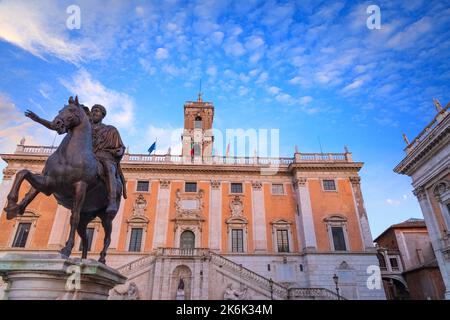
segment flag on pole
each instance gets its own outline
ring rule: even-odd
[[[194,144],[195,143],[191,142],[191,147],[190,154],[192,158],[194,155]]]
[[[149,154],[151,154],[156,148],[156,140],[150,147],[148,150]]]
[[[230,142],[229,142],[226,149],[226,157],[230,156],[229,155],[230,147]]]

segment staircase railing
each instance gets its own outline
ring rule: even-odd
[[[211,261],[220,267],[224,267],[239,274],[244,279],[252,281],[257,284],[261,287],[282,299],[288,299],[288,289],[285,287],[250,270],[222,256],[212,252],[210,252],[211,257]]]
[[[129,274],[141,266],[148,264],[150,264],[156,259],[155,255],[147,255],[143,257],[142,257],[123,265],[115,269],[120,272],[122,274]]]

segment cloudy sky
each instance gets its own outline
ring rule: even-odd
[[[342,152],[346,144],[357,161],[366,162],[361,172],[362,184],[373,235],[377,236],[388,226],[411,217],[421,217],[420,209],[411,191],[410,178],[394,174],[392,169],[404,156],[403,131],[412,140],[435,115],[432,98],[438,98],[444,106],[449,100],[450,59],[450,5],[448,1],[377,1],[365,2],[347,1],[188,1],[166,0],[150,1],[35,1],[1,0],[0,9],[0,152],[12,152],[23,135],[29,144],[57,144],[61,138],[33,124],[23,116],[23,110],[30,109],[51,120],[71,95],[77,94],[84,104],[102,103],[109,111],[105,121],[118,127],[131,153],[144,153],[154,140],[158,138],[157,153],[164,153],[171,146],[173,154],[180,151],[178,128],[183,124],[183,102],[196,99],[200,78],[205,99],[215,103],[214,127],[224,132],[228,129],[280,129],[280,156],[292,157],[295,145],[303,152]],[[374,4],[381,8],[381,29],[369,29],[367,7]],[[80,9],[80,28],[74,28],[72,4]]]

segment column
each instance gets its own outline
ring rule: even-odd
[[[360,185],[361,177],[350,177],[351,186],[352,190],[353,197],[360,230],[363,243],[363,246],[365,249],[374,250],[374,246],[367,215]]]
[[[111,235],[111,243],[109,249],[112,250],[118,250],[119,248],[120,233],[122,225],[123,219],[123,214],[126,200],[122,196],[121,200],[118,212],[117,212],[116,216],[113,221],[113,225]],[[145,245],[144,243],[143,248]],[[127,248],[124,249],[127,250]]]
[[[221,251],[222,227],[222,192],[221,185],[220,181],[211,181],[210,198],[209,224],[209,249],[216,251]]]
[[[154,235],[153,240],[153,249],[160,247],[165,247],[166,245],[167,232],[169,216],[170,198],[170,180],[160,180],[158,195],[156,210],[155,225]],[[174,242],[176,243],[177,238]]]
[[[312,209],[309,191],[308,183],[306,178],[299,178],[294,181],[294,185],[296,192],[297,203],[299,210],[299,224],[300,224],[298,232],[301,240],[301,249],[310,249],[314,250],[317,248],[315,232]]]
[[[57,250],[62,249],[65,245],[67,239],[66,238],[68,235],[68,230],[70,226],[70,221],[71,211],[68,209],[58,204],[56,212],[48,242],[48,248]]]
[[[266,236],[267,232],[266,227],[265,213],[264,194],[261,182],[252,182],[252,207],[253,235],[254,251],[267,251],[267,241]]]
[[[15,170],[7,169],[6,167],[3,172],[3,180],[0,186],[0,219],[4,211],[3,210],[6,205],[7,196],[11,189],[14,180]]]
[[[450,300],[450,263],[443,255],[442,251],[441,236],[435,216],[431,205],[428,198],[426,190],[423,186],[420,186],[413,191],[413,193],[418,199],[425,221],[439,267],[443,280],[446,289],[445,294],[445,299]]]

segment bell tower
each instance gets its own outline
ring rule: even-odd
[[[203,101],[201,92],[199,92],[197,101],[187,101],[184,105],[184,130],[182,136],[182,154],[185,159],[188,158],[199,160],[205,157],[207,158],[212,156],[213,142],[214,138],[212,134],[212,126],[214,114],[214,107],[212,103]]]

